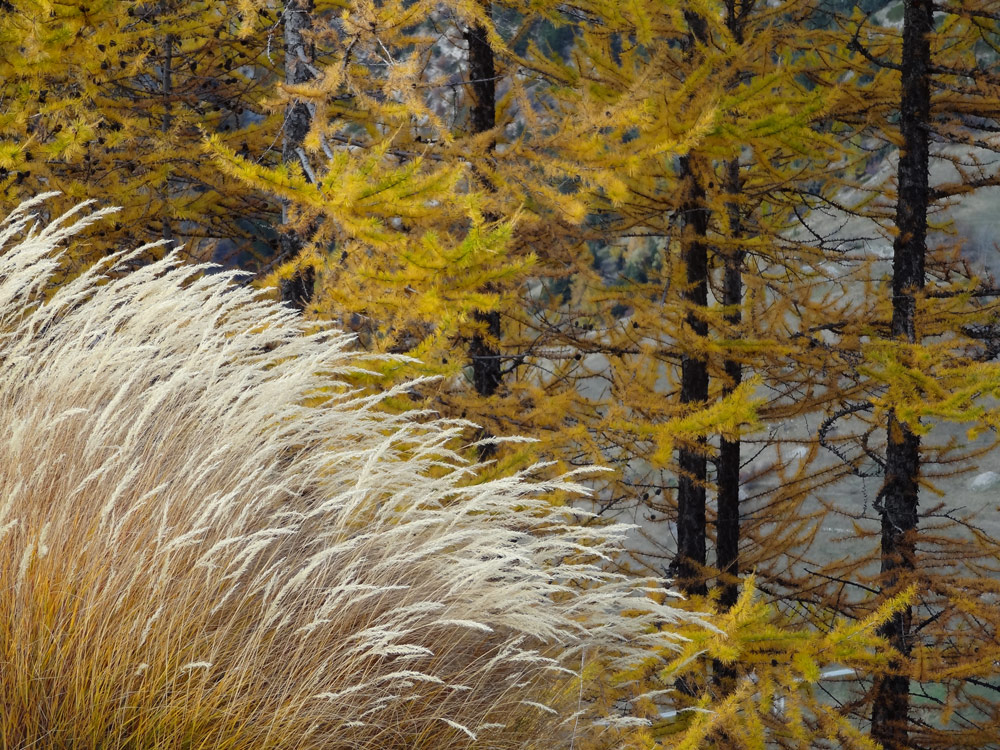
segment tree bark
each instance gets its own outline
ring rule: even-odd
[[[727,610],[736,603],[738,595],[740,516],[739,491],[740,487],[741,441],[722,437],[720,445],[717,473],[716,565],[720,576],[720,606]],[[724,319],[735,328],[742,321],[740,308],[743,293],[742,276],[744,253],[735,246],[724,258],[723,303],[728,309]],[[731,238],[737,242],[742,235],[742,224],[739,206],[735,198],[741,191],[740,166],[738,157],[727,164],[727,189],[733,197],[729,202],[728,208]],[[741,384],[742,368],[738,361],[726,358],[723,365],[728,380],[722,394],[729,395]]]
[[[472,132],[477,134],[489,131],[496,126],[496,79],[494,53],[488,42],[487,29],[481,24],[474,24],[466,29],[464,36],[468,46],[469,70],[469,83],[473,96],[470,115]],[[488,5],[485,10],[487,17],[493,18]],[[495,142],[488,147],[491,152],[495,147]]]
[[[161,93],[163,104],[163,111],[160,130],[165,141],[172,126],[173,118],[172,98],[173,90],[173,50],[176,39],[171,33],[164,36],[163,47],[163,53],[160,68],[160,75]],[[170,215],[170,174],[168,170],[164,178],[161,193],[162,208],[161,223],[161,234],[163,241],[173,244],[174,236]],[[165,2],[161,2],[159,6],[161,17],[166,17],[168,8]]]
[[[671,567],[678,584],[683,592],[689,595],[704,595],[708,592],[705,575],[706,557],[706,510],[707,446],[703,437],[693,446],[682,446],[678,452],[679,474],[678,478],[677,555]],[[686,284],[681,296],[692,308],[686,316],[685,324],[697,337],[707,337],[708,323],[697,315],[697,310],[707,308],[708,274],[708,250],[706,240],[709,218],[705,191],[688,155],[681,159],[681,174],[685,188],[685,197],[680,210],[684,220],[682,255]],[[680,403],[698,408],[708,400],[708,369],[706,356],[690,352],[682,354]]]
[[[468,73],[472,99],[470,114],[471,131],[475,134],[487,132],[496,126],[496,79],[494,53],[488,42],[487,29],[481,24],[475,24],[465,29],[464,36],[468,46]],[[474,334],[469,346],[469,354],[473,371],[473,383],[477,394],[481,397],[490,397],[498,391],[503,379],[500,352],[494,343],[501,336],[501,319],[498,311],[475,312],[474,318],[479,328]],[[480,451],[481,458],[486,458],[493,454],[493,446],[484,446]],[[488,3],[485,10],[488,17],[493,17]],[[495,140],[487,146],[491,153],[495,148]],[[489,437],[488,432],[483,432],[481,437]]]
[[[923,287],[929,193],[928,155],[930,111],[930,35],[933,29],[933,0],[906,0],[904,7],[900,125],[903,143],[898,166],[898,194],[893,262],[891,335],[897,340],[912,343],[917,341],[916,318],[916,296]],[[915,569],[915,536],[917,522],[920,439],[909,427],[889,415],[885,480],[880,492],[881,508],[881,566],[884,591],[891,592],[902,578]],[[875,679],[871,736],[887,750],[901,750],[908,747],[909,679],[901,663],[892,663],[884,674]],[[909,608],[895,615],[880,632],[906,660],[911,650],[911,612]]]
[[[313,66],[315,49],[308,36],[312,29],[314,0],[286,0],[283,14],[285,66],[285,83],[295,85],[306,83],[315,77]],[[312,112],[307,102],[295,99],[287,105],[283,132],[282,159],[285,163],[296,163],[301,165],[304,158],[303,144],[312,124]],[[311,299],[314,276],[312,269],[298,270],[292,278],[282,280],[279,284],[279,294],[282,302],[303,311]],[[279,235],[280,255],[286,259],[293,259],[299,254],[305,243],[299,232],[286,227]],[[287,225],[289,218],[289,203],[282,200],[282,224]]]
[[[688,595],[707,595],[706,566],[706,531],[707,442],[703,437],[693,446],[683,446],[678,450],[677,527],[677,552],[670,571],[682,591]],[[684,195],[680,210],[682,225],[682,262],[685,268],[685,288],[680,297],[692,307],[684,323],[697,336],[706,337],[708,332],[707,322],[696,314],[697,309],[707,308],[708,274],[708,249],[706,241],[710,217],[704,187],[690,155],[681,158],[679,174]],[[685,352],[681,364],[681,404],[703,405],[708,399],[708,365],[706,357]],[[684,10],[684,17],[689,29],[689,49],[694,50],[694,42],[708,43],[708,25],[704,18],[692,11]]]
[[[722,610],[728,610],[736,604],[739,593],[740,488],[741,444],[740,439],[730,440],[723,436],[720,440],[720,448],[717,463],[716,567],[719,572],[718,586],[720,590],[719,605]],[[722,302],[728,309],[724,319],[735,329],[741,322],[741,306],[743,295],[742,273],[745,254],[737,244],[743,235],[742,215],[738,198],[742,191],[739,156],[726,163],[726,189],[730,196],[727,202],[729,233],[733,246],[724,256]],[[743,44],[746,18],[753,6],[752,0],[726,0],[726,26],[738,46]],[[721,694],[729,694],[735,689],[738,672],[734,665],[729,665],[719,660],[713,660],[713,683]],[[723,387],[723,397],[732,394],[742,381],[742,365],[737,361],[726,357],[723,367],[727,380]],[[720,747],[728,744],[729,737],[723,733],[720,737]]]

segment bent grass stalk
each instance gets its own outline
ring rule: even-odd
[[[126,256],[115,256],[50,294],[44,290],[60,262],[60,245],[108,212],[82,208],[45,226],[30,215],[42,198],[17,208],[0,227],[0,482],[0,740],[5,748],[320,748],[581,747],[577,734],[608,732],[615,722],[579,698],[578,669],[586,662],[624,670],[675,642],[670,626],[693,618],[646,595],[652,583],[614,575],[602,563],[619,552],[623,526],[582,527],[571,512],[546,502],[547,492],[583,491],[570,480],[534,483],[522,475],[470,484],[476,470],[451,450],[464,424],[379,412],[379,397],[350,386],[348,376],[365,367],[345,335],[331,330],[309,333],[296,314],[232,283],[232,275],[184,265],[174,256],[127,274],[115,268]]]

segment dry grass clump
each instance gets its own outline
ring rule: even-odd
[[[668,641],[663,625],[683,615],[643,595],[643,583],[619,578],[600,567],[601,557],[614,555],[624,530],[615,527],[589,531],[543,499],[555,486],[518,478],[471,484],[472,468],[448,449],[460,426],[378,412],[378,397],[350,388],[343,377],[361,365],[344,335],[330,331],[307,335],[296,315],[232,284],[228,274],[207,275],[172,258],[112,279],[105,273],[123,258],[110,259],[48,297],[41,290],[60,262],[57,245],[103,214],[67,216],[44,228],[33,225],[28,203],[0,225],[0,518],[0,741],[5,748],[330,748],[567,747],[596,726],[579,697],[572,670],[597,657],[622,667]]]

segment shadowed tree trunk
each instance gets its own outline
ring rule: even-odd
[[[472,103],[470,115],[471,129],[474,134],[482,133],[492,130],[496,124],[496,79],[494,53],[488,42],[487,30],[482,24],[475,24],[465,29],[464,36],[468,46],[468,85],[472,93]],[[496,311],[475,312],[477,328],[469,345],[469,352],[473,373],[473,383],[477,394],[481,397],[489,397],[496,393],[502,381],[501,358],[495,343],[501,335],[500,313]],[[493,454],[493,446],[485,446],[479,452],[483,459]],[[491,18],[490,6],[486,3],[486,15]],[[495,147],[495,141],[487,146],[491,153]],[[484,431],[479,437],[489,437],[488,433]]]
[[[173,92],[173,49],[176,41],[173,34],[168,34],[164,36],[160,75],[161,93],[163,101],[163,111],[160,130],[165,139],[172,126],[173,118],[172,96]],[[170,218],[170,175],[169,170],[163,179],[163,185],[161,193],[162,206],[161,225],[161,235],[163,240],[171,244],[174,239],[173,229]],[[161,2],[159,6],[161,17],[166,17],[168,8],[165,2]]]
[[[717,472],[716,566],[720,575],[720,606],[727,610],[735,604],[738,596],[740,513],[739,491],[740,487],[741,443],[739,439],[732,440],[722,437],[720,444]],[[724,318],[732,326],[738,326],[741,320],[743,252],[735,246],[724,257],[723,304],[729,309]],[[734,159],[727,164],[727,188],[733,197],[728,206],[731,238],[737,242],[743,233],[738,203],[735,198],[741,190],[739,159]],[[724,396],[732,393],[742,382],[742,370],[740,362],[726,358],[723,366],[728,381],[722,390]]]
[[[294,85],[306,83],[315,77],[313,65],[315,54],[314,46],[307,37],[312,28],[313,0],[286,0],[283,16],[284,29],[285,83]],[[312,123],[312,113],[308,103],[294,99],[286,108],[282,148],[282,158],[285,163],[296,163],[301,167],[307,179],[311,179],[303,147],[303,143]],[[297,271],[292,277],[278,282],[281,301],[303,311],[311,299],[315,272],[310,268]],[[304,246],[304,240],[299,232],[286,227],[279,235],[280,254],[283,259],[288,260],[295,258]],[[289,217],[289,204],[282,200],[282,223],[287,224]]]
[[[720,606],[727,610],[736,603],[738,593],[740,520],[739,493],[740,488],[741,440],[721,439],[717,468],[716,563],[720,576]],[[726,322],[734,328],[740,324],[743,292],[742,276],[745,253],[736,245],[744,235],[739,200],[743,187],[740,175],[740,161],[738,156],[726,164],[726,189],[730,196],[727,205],[730,237],[734,244],[724,258],[723,305],[727,307]],[[743,45],[747,18],[755,6],[755,0],[726,0],[726,25],[737,45]],[[726,358],[723,365],[727,380],[722,395],[729,395],[741,384],[742,370],[740,362]]]
[[[488,42],[487,30],[482,24],[476,24],[467,28],[464,34],[468,47],[469,69],[469,85],[473,95],[473,99],[470,116],[472,132],[478,134],[492,129],[496,123],[495,107],[496,103],[496,83],[494,53]],[[493,17],[487,5],[486,12],[487,17]],[[488,150],[492,151],[495,147],[495,143],[491,143]]]
[[[719,572],[719,608],[726,611],[736,604],[739,592],[740,487],[741,439],[730,440],[722,436],[717,462],[716,568]],[[739,197],[743,188],[740,173],[740,161],[738,156],[725,164],[725,186],[728,194],[727,211],[729,222],[729,237],[733,244],[723,257],[722,303],[728,310],[725,316],[726,323],[735,328],[740,324],[743,293],[742,273],[745,254],[738,244],[743,234],[742,218]],[[726,24],[737,46],[743,44],[746,19],[754,5],[754,0],[726,0]],[[739,670],[719,660],[713,660],[713,683],[721,694],[729,694],[735,687]],[[726,357],[723,363],[726,380],[722,390],[723,397],[730,395],[742,382],[742,367],[738,361]],[[725,746],[729,738],[722,734],[719,745]]]
[[[705,573],[706,559],[706,509],[707,443],[702,437],[694,445],[681,447],[678,452],[679,472],[677,494],[677,555],[672,565],[672,573],[683,592],[690,595],[703,595],[707,593]],[[708,275],[708,249],[706,240],[709,218],[705,191],[691,162],[691,155],[681,159],[681,173],[686,194],[681,209],[684,225],[682,236],[682,259],[685,269],[685,288],[681,296],[691,308],[686,317],[685,324],[697,337],[707,337],[708,323],[697,313],[707,307]],[[680,402],[698,408],[708,400],[708,370],[706,356],[689,352],[682,355]]]
[[[705,574],[706,558],[706,531],[707,440],[699,439],[694,446],[683,445],[678,449],[677,526],[677,552],[669,570],[683,593],[690,595],[704,595],[708,592]],[[686,316],[685,325],[700,338],[708,335],[708,324],[696,311],[707,308],[708,276],[708,255],[707,236],[710,216],[705,191],[690,154],[681,158],[679,172],[684,198],[679,210],[682,224],[682,262],[685,269],[685,287],[681,296],[692,308]],[[689,353],[682,354],[680,402],[697,408],[707,402],[709,382],[706,356]],[[689,44],[693,51],[695,43],[706,44],[708,40],[708,25],[703,17],[686,9],[683,15],[689,28]]]
[[[891,334],[898,341],[916,343],[916,296],[924,285],[924,265],[929,194],[928,170],[930,103],[930,47],[928,35],[933,31],[933,0],[906,0],[904,7],[900,125],[902,140],[898,169],[897,235],[894,242]],[[880,491],[881,511],[881,566],[884,591],[890,592],[902,577],[915,568],[915,535],[917,520],[920,437],[890,414],[887,429],[887,451],[884,483]],[[901,750],[908,747],[909,681],[901,664],[893,663],[875,680],[871,736],[887,750]],[[911,652],[911,609],[896,613],[880,632],[905,659]]]

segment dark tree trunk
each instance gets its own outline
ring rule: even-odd
[[[308,36],[312,28],[313,0],[286,0],[283,17],[284,25],[285,82],[292,85],[306,83],[314,78],[313,64],[315,56],[315,49]],[[286,108],[282,148],[282,158],[285,163],[298,163],[307,173],[303,143],[312,123],[311,109],[305,101],[293,100]],[[279,293],[283,302],[303,311],[311,299],[314,275],[311,270],[300,270],[292,278],[279,283]],[[287,228],[279,234],[280,256],[287,260],[295,258],[304,246],[304,240],[298,231]],[[286,225],[289,219],[288,202],[282,202],[282,223]]]
[[[679,475],[678,480],[677,555],[672,565],[672,572],[683,592],[690,595],[703,595],[707,593],[705,573],[706,559],[706,516],[707,444],[702,438],[693,446],[684,446],[678,450]],[[686,286],[681,296],[693,308],[686,317],[685,325],[698,337],[706,337],[708,332],[707,322],[696,313],[707,306],[708,276],[708,250],[706,240],[709,218],[705,192],[689,157],[681,159],[681,173],[686,193],[681,209],[684,225],[682,236],[682,258],[686,275]],[[680,402],[699,409],[708,399],[708,370],[706,357],[696,352],[690,352],[682,355]]]
[[[726,611],[736,604],[739,593],[740,485],[741,441],[721,437],[717,462],[716,566],[719,572],[719,607]],[[727,203],[729,234],[733,247],[723,256],[724,268],[722,302],[728,309],[724,319],[735,328],[741,321],[741,306],[743,294],[742,278],[744,253],[737,244],[743,235],[742,218],[739,197],[742,191],[739,156],[726,163],[726,189],[730,197]],[[746,18],[753,5],[753,0],[726,0],[726,25],[737,45],[743,45]],[[735,689],[738,671],[734,666],[713,660],[713,682],[720,694],[729,694]],[[731,394],[742,382],[742,367],[738,361],[726,358],[723,366],[727,381],[723,387],[723,396]],[[723,733],[719,738],[721,747],[728,746],[730,738]]]
[[[163,54],[160,67],[160,75],[161,93],[163,100],[163,111],[160,130],[165,139],[172,126],[173,118],[172,98],[173,92],[173,48],[176,41],[174,35],[168,33],[163,40]],[[164,178],[161,194],[162,205],[161,230],[162,239],[168,243],[172,243],[174,236],[170,215],[170,175],[169,170]],[[166,3],[161,2],[159,7],[162,16],[166,16],[168,9]]]
[[[740,487],[741,443],[739,439],[732,440],[722,437],[720,445],[717,472],[716,564],[720,575],[720,606],[727,610],[735,604],[738,596],[740,517],[739,492]],[[728,309],[725,317],[730,326],[738,326],[741,320],[740,308],[743,293],[742,276],[744,253],[735,245],[724,258],[723,303]],[[735,159],[727,164],[727,189],[733,197],[728,206],[731,239],[738,241],[742,235],[742,225],[739,206],[736,198],[742,190],[739,159]],[[739,362],[728,358],[723,362],[727,380],[723,390],[724,395],[731,394],[742,382],[742,369]]]
[[[475,317],[477,321],[485,330],[485,335],[478,333],[474,335],[469,348],[469,352],[473,367],[473,376],[474,386],[478,395],[487,397],[496,393],[502,380],[499,351],[490,343],[487,337],[497,341],[501,332],[499,314],[494,311],[485,313],[476,313]]]
[[[706,572],[706,511],[707,443],[702,438],[693,446],[683,446],[678,450],[677,525],[677,552],[669,571],[682,591],[689,595],[705,595],[707,591]],[[685,325],[698,336],[707,336],[709,326],[695,312],[707,306],[708,276],[708,260],[707,235],[710,217],[704,188],[690,155],[681,158],[679,174],[684,195],[679,211],[682,224],[682,262],[685,268],[685,287],[681,297],[694,308],[686,317]],[[682,355],[680,400],[682,404],[703,405],[708,399],[708,370],[706,357],[688,353]],[[708,42],[708,23],[694,11],[684,10],[684,17],[689,29],[688,49],[693,52],[695,40],[702,45]]]
[[[464,36],[468,46],[468,67],[469,87],[472,93],[472,103],[470,115],[472,133],[482,133],[492,130],[496,124],[496,79],[494,53],[488,42],[486,28],[479,23],[466,29]],[[469,346],[469,354],[473,371],[473,383],[478,395],[482,397],[493,396],[498,390],[502,381],[501,356],[495,344],[501,334],[501,323],[499,311],[476,312],[475,319],[480,329],[474,334]],[[481,458],[487,458],[493,453],[492,447],[487,446],[480,450]],[[491,142],[488,147],[491,152],[495,147],[495,142]],[[490,9],[487,3],[486,12],[490,17]],[[480,437],[489,437],[485,431]]]
[[[487,29],[479,23],[466,29],[464,35],[468,46],[469,68],[469,84],[473,97],[471,112],[471,129],[473,133],[482,133],[493,129],[496,124],[495,106],[496,102],[496,80],[494,54],[488,42]],[[486,11],[487,17],[492,17],[488,6]],[[491,143],[490,150],[494,147]]]
[[[280,299],[285,303],[301,311],[305,310],[311,301],[315,279],[315,271],[311,266],[299,270],[289,278],[284,278],[279,281],[279,291]],[[301,245],[296,249],[300,249]]]
[[[892,316],[891,329],[894,339],[916,343],[916,296],[924,285],[924,265],[929,194],[928,169],[930,105],[930,35],[933,29],[933,0],[905,0],[904,9],[900,127],[903,142],[898,167],[897,235],[894,243]],[[915,536],[917,521],[920,440],[913,431],[890,414],[888,427],[885,481],[880,491],[881,511],[881,566],[884,590],[892,591],[901,577],[915,569]],[[875,681],[871,736],[887,750],[901,750],[908,747],[909,680],[900,664],[891,664],[885,674],[878,675]],[[911,612],[909,608],[895,615],[880,632],[905,659],[911,651]]]

